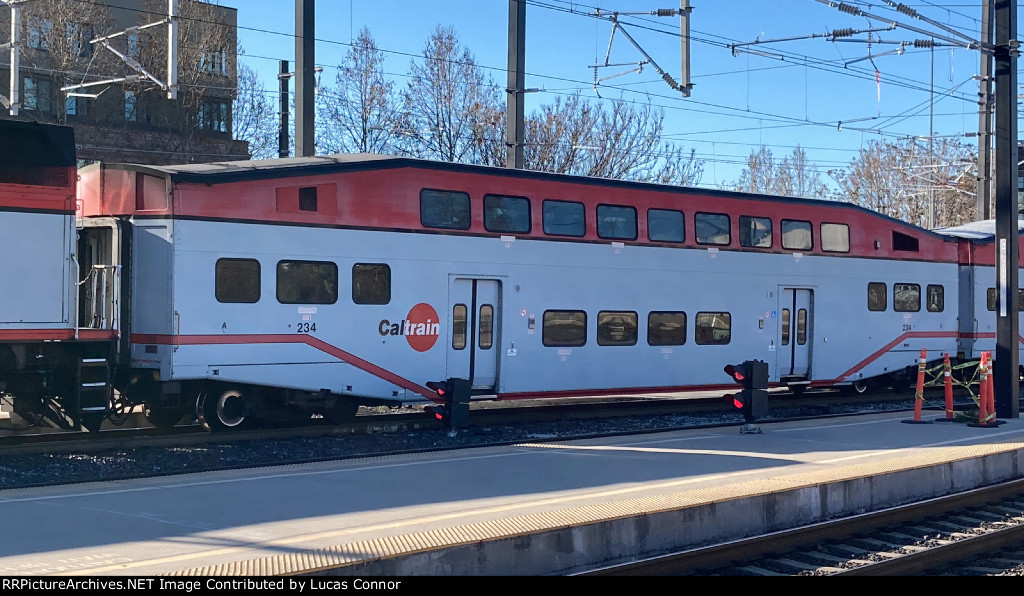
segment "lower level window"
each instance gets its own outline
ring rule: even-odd
[[[695,320],[695,343],[702,345],[721,345],[728,344],[731,339],[731,314],[724,312],[697,312]]]
[[[586,344],[586,315],[585,311],[565,310],[550,310],[543,313],[543,330],[542,334],[543,344],[550,347],[578,347]]]

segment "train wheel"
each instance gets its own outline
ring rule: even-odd
[[[161,429],[166,429],[171,428],[179,422],[184,414],[183,408],[172,407],[154,408],[149,404],[144,405],[144,415],[147,421],[155,427]]]
[[[839,387],[840,394],[845,396],[854,395],[862,395],[868,393],[870,388],[868,383],[863,380],[855,381],[849,385],[844,385]]]
[[[355,417],[358,410],[358,403],[354,400],[347,398],[339,397],[333,406],[325,415],[325,419],[332,424],[339,424],[351,421]]]
[[[242,426],[248,416],[248,409],[243,392],[236,388],[230,388],[221,392],[214,391],[200,393],[197,402],[197,413],[202,423],[212,432],[218,432],[238,428]]]

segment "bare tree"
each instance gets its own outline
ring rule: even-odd
[[[737,190],[748,192],[787,196],[824,199],[828,197],[829,191],[816,167],[808,163],[805,151],[798,145],[790,155],[777,162],[769,148],[763,146],[757,151],[752,151],[747,160],[747,166],[741,174],[740,180],[735,184]]]
[[[238,89],[232,106],[234,138],[247,142],[252,159],[266,159],[278,156],[279,126],[278,108],[275,102],[268,98],[266,90],[255,70],[240,61],[238,67]],[[237,54],[244,54],[240,47]]]
[[[847,169],[829,172],[840,186],[840,198],[916,225],[928,226],[930,213],[934,205],[934,223],[936,227],[950,226],[972,221],[975,210],[975,194],[977,182],[971,171],[976,167],[972,149],[955,140],[939,139],[930,144],[912,138],[891,142],[873,141],[854,158]]]
[[[327,153],[353,152],[376,153],[395,153],[395,134],[404,128],[401,99],[394,88],[394,82],[387,79],[384,72],[384,54],[377,46],[368,29],[364,27],[353,45],[346,54],[343,64],[338,66],[334,87],[323,89],[318,94],[317,140],[318,150]]]
[[[558,97],[553,104],[542,106],[539,113],[528,118],[526,124],[526,168],[535,170],[601,177],[678,184],[696,184],[702,172],[702,164],[692,151],[687,153],[671,144],[662,142],[663,114],[648,103],[639,105],[621,101],[613,102],[610,112],[576,94],[563,99]]]
[[[422,53],[422,63],[413,61],[410,68],[411,79],[406,90],[402,94],[406,117],[400,132],[404,136],[403,150],[415,156],[445,161],[497,165],[491,161],[498,155],[503,155],[500,125],[504,116],[504,104],[496,86],[482,74],[469,50],[461,47],[453,28],[438,26],[426,43]]]

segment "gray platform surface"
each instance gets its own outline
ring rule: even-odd
[[[69,486],[0,491],[0,511],[5,539],[0,542],[0,576],[31,575],[287,575],[311,573],[339,575],[556,575],[609,561],[636,558],[819,521],[836,515],[873,510],[1023,476],[1024,421],[1014,418],[995,428],[976,428],[961,424],[907,424],[908,412],[864,416],[760,425],[764,434],[739,434],[739,427],[685,430],[633,436],[450,451]]]

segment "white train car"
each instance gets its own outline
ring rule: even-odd
[[[840,387],[860,391],[872,384],[910,383],[922,347],[935,359],[957,351],[960,238],[933,233],[849,204],[625,182],[370,155],[347,155],[168,167],[108,165],[83,168],[79,188],[83,235],[109,250],[99,261],[123,270],[121,329],[127,338],[118,385],[123,396],[146,405],[155,424],[172,424],[193,407],[212,429],[229,428],[284,407],[344,418],[360,403],[405,403],[436,398],[425,382],[454,377],[470,380],[475,400],[732,388],[723,366],[749,359],[768,361],[771,385]]]

